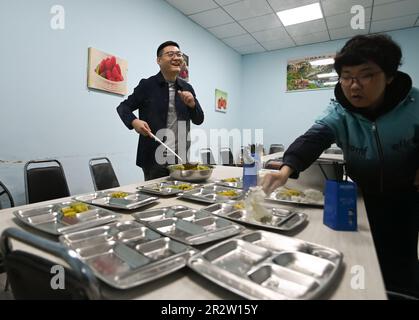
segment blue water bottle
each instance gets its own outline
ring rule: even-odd
[[[248,191],[250,187],[253,187],[257,185],[257,164],[255,160],[254,155],[252,156],[251,152],[249,147],[245,147],[243,151],[243,188],[244,192]]]

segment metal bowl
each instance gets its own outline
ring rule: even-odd
[[[181,170],[177,169],[178,165],[171,165],[167,167],[169,169],[171,178],[177,180],[192,182],[198,181],[202,181],[206,180],[210,178],[214,169],[214,167],[209,165],[204,165],[210,168],[206,170]]]

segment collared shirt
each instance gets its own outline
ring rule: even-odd
[[[173,150],[177,150],[178,140],[178,119],[176,111],[175,103],[175,99],[176,89],[175,82],[168,81],[169,93],[169,100],[167,120],[167,135],[166,144]],[[187,137],[181,137],[186,138]]]

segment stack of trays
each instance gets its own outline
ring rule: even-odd
[[[211,184],[205,186],[188,191],[183,193],[179,198],[184,199],[197,201],[207,203],[214,203],[225,202],[231,200],[241,199],[244,195],[243,190],[239,189]]]
[[[214,216],[207,212],[194,210],[185,206],[172,206],[153,210],[140,212],[133,214],[134,218],[154,230],[164,235],[189,245],[198,245],[236,235],[241,232],[244,228],[237,224],[228,220]]]
[[[262,231],[255,231],[217,244],[195,255],[189,260],[188,265],[194,270],[217,284],[242,296],[249,299],[311,299],[316,297],[324,291],[334,280],[336,275],[342,264],[342,254],[333,249],[273,233]]]
[[[173,272],[185,266],[191,255],[195,253],[194,249],[171,239],[160,235],[135,221],[127,221],[125,222],[116,222],[109,225],[67,234],[60,237],[60,242],[77,252],[79,258],[89,265],[99,279],[116,288],[123,289],[134,287]]]
[[[139,208],[140,207],[148,205],[157,201],[159,198],[139,193],[134,193],[118,191],[102,191],[84,195],[78,196],[73,199],[91,204],[110,208],[130,210]]]
[[[120,216],[120,215],[111,211],[93,206],[74,201],[67,201],[40,207],[23,210],[14,211],[14,216],[22,222],[34,228],[50,234],[57,235],[98,226],[117,220]]]
[[[308,216],[304,213],[282,208],[264,203],[264,207],[265,207],[271,215],[271,216],[258,219],[254,212],[245,209],[243,201],[231,201],[227,203],[219,203],[211,205],[203,209],[215,215],[229,219],[233,221],[259,227],[282,231],[290,231],[295,229],[308,220]]]
[[[176,195],[183,192],[188,191],[201,186],[200,184],[196,184],[182,181],[172,180],[170,181],[165,181],[137,187],[137,189],[143,192],[154,194],[162,196],[167,196]]]

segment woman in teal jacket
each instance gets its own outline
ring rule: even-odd
[[[319,119],[306,133],[295,140],[285,152],[282,167],[277,173],[266,175],[262,183],[265,191],[269,193],[286,182],[289,177],[297,178],[299,173],[309,167],[331,143],[335,143],[343,150],[348,176],[356,182],[362,191],[374,241],[387,290],[399,292],[419,297],[418,228],[419,222],[419,194],[416,189],[419,164],[419,90],[412,87],[411,78],[405,73],[398,71],[402,55],[400,47],[387,35],[361,35],[350,39],[335,57],[335,69],[339,76],[339,82],[335,88],[335,96],[328,108],[325,116]]]

